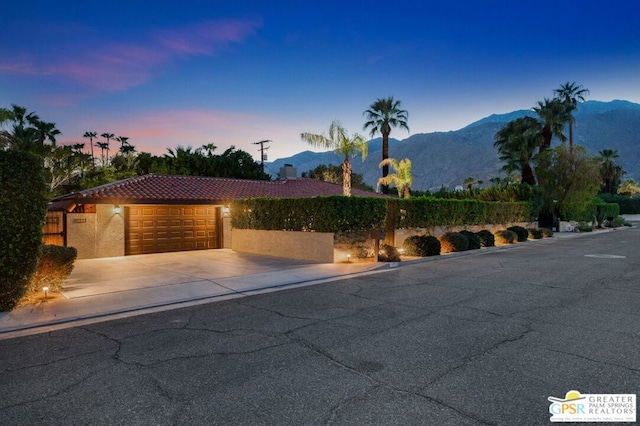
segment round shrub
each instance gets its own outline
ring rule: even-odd
[[[543,238],[548,238],[553,236],[553,232],[551,229],[547,228],[539,228],[539,229],[542,234]]]
[[[535,229],[528,229],[529,234],[529,238],[534,239],[541,239],[543,236],[542,231],[539,229]]]
[[[66,247],[51,245],[44,245],[43,250],[35,271],[29,283],[29,290],[34,291],[40,291],[43,286],[48,286],[51,291],[57,291],[61,289],[63,281],[69,276],[72,271],[74,266],[74,262],[77,257],[77,250],[73,247]]]
[[[529,234],[528,230],[526,228],[519,226],[512,226],[507,228],[507,230],[509,230],[515,233],[517,240],[517,242],[523,242],[528,240]]]
[[[455,252],[459,252],[463,251],[468,250],[469,246],[469,240],[463,235],[459,233],[455,232],[447,232],[443,234],[438,238],[441,245],[441,252],[446,253]]]
[[[423,235],[421,236],[412,236],[406,239],[403,244],[403,248],[406,254],[410,256],[418,256],[422,257],[438,255],[440,254],[441,247],[440,242],[437,238],[429,235]]]
[[[511,244],[517,242],[517,236],[514,231],[508,230],[502,230],[496,231],[494,235],[495,239],[495,245],[504,245]]]
[[[463,235],[469,240],[469,243],[468,250],[473,250],[482,248],[481,247],[481,242],[479,236],[475,233],[467,230],[463,230],[459,233]]]
[[[476,233],[476,234],[479,238],[481,246],[482,247],[491,247],[495,246],[495,238],[493,234],[489,231],[487,230],[482,230]]]
[[[378,256],[378,260],[382,262],[398,262],[401,260],[399,251],[393,246],[386,244],[382,244],[380,247],[380,251]]]

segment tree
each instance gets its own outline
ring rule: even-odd
[[[631,179],[627,179],[619,185],[617,192],[618,194],[622,194],[626,195],[630,197],[636,194],[640,193],[640,188],[635,180]]]
[[[105,150],[108,151],[109,147],[108,142],[102,142],[98,141],[95,145],[101,149],[101,162],[103,167],[106,166],[107,162],[105,161]],[[107,160],[108,162],[108,153],[107,155]]]
[[[107,154],[106,159],[106,163],[103,160],[103,165],[109,162],[109,151],[110,149],[109,144],[110,140],[114,138],[114,134],[112,133],[106,133],[106,132],[101,134],[101,137],[105,138],[106,142],[102,143],[105,144],[101,146],[101,149],[106,150]]]
[[[573,116],[573,111],[577,109],[578,103],[585,101],[585,96],[589,94],[589,90],[580,85],[575,82],[568,82],[562,85],[561,85],[559,89],[555,89],[554,92],[558,98],[562,101],[565,106],[568,117],[569,131],[569,145],[570,149],[573,149],[573,124],[576,120]]]
[[[600,159],[600,171],[602,178],[602,192],[606,193],[615,194],[617,189],[620,184],[624,171],[621,166],[617,164],[614,160],[619,157],[617,150],[606,149],[599,151]]]
[[[383,185],[393,185],[397,188],[398,196],[407,199],[410,197],[410,188],[412,184],[411,166],[411,162],[408,158],[398,161],[392,158],[389,158],[380,162],[379,167],[383,167],[385,165],[390,166],[395,172],[379,179],[379,183]]]
[[[343,171],[341,166],[330,164],[329,165],[321,164],[313,169],[306,172],[302,172],[301,175],[304,178],[308,178],[320,180],[326,182],[343,185]],[[373,188],[365,183],[362,174],[354,173],[352,171],[351,178],[351,187],[371,191],[373,191]]]
[[[369,106],[371,107],[363,113],[368,121],[363,125],[363,130],[369,130],[372,138],[377,133],[382,134],[382,161],[389,159],[389,136],[392,128],[399,127],[406,129],[409,133],[408,120],[408,112],[400,108],[401,101],[395,101],[391,95],[390,97],[381,99],[379,98]],[[389,172],[389,165],[385,164],[382,168],[382,177],[385,178]],[[388,195],[388,185],[382,185],[382,192]]]
[[[498,154],[499,160],[505,163],[501,170],[509,174],[517,171],[521,173],[521,182],[533,185],[537,184],[531,163],[534,157],[536,149],[541,146],[542,137],[541,133],[542,127],[538,121],[532,117],[522,117],[508,123],[495,135],[494,147],[498,148]]]
[[[88,138],[90,141],[91,155],[92,166],[95,167],[95,160],[93,148],[94,147],[93,140],[97,135],[97,132],[93,131],[88,131],[84,133],[83,137]]]
[[[343,193],[346,197],[351,195],[351,166],[350,157],[354,157],[361,152],[363,162],[367,155],[368,149],[367,141],[363,137],[358,134],[354,134],[350,139],[346,131],[342,126],[339,121],[334,120],[329,128],[329,137],[322,134],[301,133],[301,139],[315,147],[331,149],[337,154],[344,155],[344,159],[342,167],[343,171]]]
[[[565,126],[569,119],[565,105],[561,100],[556,98],[552,99],[545,98],[543,102],[539,101],[537,106],[533,108],[540,118],[542,128],[540,132],[542,137],[541,144],[539,148],[539,154],[550,148],[552,139],[555,136],[562,142],[566,141],[566,137],[563,132]]]
[[[580,206],[592,200],[597,194],[601,184],[599,159],[588,155],[586,149],[578,144],[570,151],[564,144],[555,148],[546,151],[538,157],[538,164],[537,173],[539,184],[544,190],[544,198],[546,210],[550,212],[556,211],[563,212],[570,206]]]

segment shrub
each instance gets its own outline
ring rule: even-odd
[[[580,222],[576,227],[579,232],[592,232],[593,230],[593,228],[591,224],[583,222]]]
[[[551,229],[547,228],[539,228],[540,232],[542,233],[542,237],[544,238],[548,238],[553,236],[553,232]]]
[[[494,236],[496,245],[505,245],[515,243],[517,240],[517,236],[514,231],[508,230],[500,230],[495,232]]]
[[[403,248],[408,256],[418,256],[422,257],[439,255],[441,250],[441,245],[439,240],[435,237],[428,235],[424,235],[420,236],[412,236],[406,239],[403,244]]]
[[[29,280],[35,269],[42,248],[42,229],[46,214],[48,186],[45,182],[42,159],[31,153],[11,150],[0,150],[0,233],[0,311],[12,310],[25,294]]]
[[[619,216],[615,218],[614,218],[612,222],[610,222],[610,226],[616,228],[624,226],[633,226],[628,222],[623,218],[624,217]]]
[[[459,232],[469,240],[469,243],[468,250],[480,249],[481,247],[481,242],[479,236],[475,233],[467,230],[463,230]]]
[[[386,244],[381,244],[380,251],[378,256],[378,260],[384,262],[397,262],[401,261],[399,252],[396,247]]]
[[[459,233],[455,232],[447,232],[443,234],[438,238],[441,245],[441,252],[446,253],[455,252],[459,252],[463,251],[468,250],[469,246],[469,240],[463,235]]]
[[[481,246],[482,247],[491,247],[495,246],[495,238],[493,234],[489,231],[487,230],[482,230],[476,233],[476,234],[479,238]]]
[[[507,230],[514,232],[516,236],[517,240],[517,242],[523,242],[528,240],[529,234],[528,230],[526,228],[519,226],[512,226],[507,228]]]
[[[77,250],[73,247],[64,247],[52,245],[44,245],[42,254],[37,264],[36,270],[29,283],[29,290],[33,291],[37,291],[41,290],[43,286],[48,286],[51,291],[57,291],[61,289],[63,281],[69,276],[73,269],[75,261],[77,257]]]
[[[529,238],[534,239],[542,239],[543,237],[543,233],[541,229],[538,229],[534,228],[532,229],[528,229],[529,237]]]

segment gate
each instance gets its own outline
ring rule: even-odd
[[[65,211],[47,211],[46,220],[43,230],[43,243],[49,245],[66,246],[65,235]]]

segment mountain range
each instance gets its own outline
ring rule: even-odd
[[[491,178],[499,176],[501,165],[497,158],[497,152],[493,145],[495,135],[505,124],[514,119],[528,115],[535,116],[532,110],[519,110],[504,114],[494,114],[472,123],[461,129],[447,132],[418,133],[401,140],[390,138],[389,145],[390,157],[398,159],[408,158],[412,161],[413,190],[435,190],[443,187],[452,188],[461,184],[468,177],[488,183]],[[610,102],[590,101],[580,104],[574,115],[574,143],[584,146],[592,155],[598,155],[599,150],[608,149],[617,150],[619,155],[617,161],[626,172],[624,178],[640,179],[640,104],[622,100],[615,100]],[[265,169],[275,177],[280,167],[290,164],[297,168],[299,175],[321,164],[340,165],[344,158],[330,151],[318,152],[305,151],[300,153],[265,164]],[[381,159],[381,138],[369,140],[369,154],[363,163],[359,157],[352,160],[353,173],[362,174],[365,182],[375,188],[382,171],[377,167]],[[401,131],[392,129],[392,135]]]

